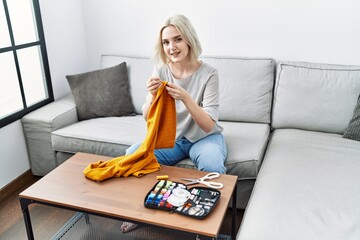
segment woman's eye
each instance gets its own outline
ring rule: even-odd
[[[181,38],[177,38],[176,41],[177,42],[181,42],[182,39]]]
[[[168,45],[169,43],[170,42],[164,41],[163,40],[163,45]]]

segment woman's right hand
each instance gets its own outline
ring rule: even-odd
[[[156,77],[152,77],[148,79],[146,88],[147,86],[148,93],[146,96],[146,102],[143,104],[142,109],[143,115],[146,121],[149,109],[152,103],[155,99],[157,92],[162,83],[161,82],[160,78]]]
[[[157,91],[161,85],[162,84],[160,78],[156,77],[153,77],[149,78],[149,79],[147,83],[147,88],[148,92],[152,93],[151,94],[151,95],[156,96],[157,92]]]

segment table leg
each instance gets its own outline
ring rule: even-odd
[[[31,200],[22,198],[19,198],[20,203],[23,214],[26,230],[28,239],[30,240],[34,240],[33,230],[32,228],[30,216],[28,207],[32,202]]]
[[[88,213],[84,213],[85,215],[86,224],[89,224],[90,222],[90,218]]]
[[[232,220],[231,235],[231,239],[234,240],[236,239],[236,227],[237,213],[236,215],[237,209],[237,180],[236,182],[233,193],[232,198]]]
[[[197,235],[196,236],[195,240],[216,240],[217,238],[210,237]]]

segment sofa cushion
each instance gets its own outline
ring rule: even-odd
[[[71,153],[84,152],[110,156],[120,156],[125,154],[125,150],[131,145],[144,140],[146,133],[146,124],[141,114],[134,117],[124,117],[118,118],[114,117],[104,118],[99,118],[82,121],[52,132],[51,138],[54,151]],[[225,164],[227,169],[227,173],[239,176],[239,179],[255,179],[257,175],[267,144],[271,127],[267,124],[243,123],[231,122],[223,122],[219,123],[224,127],[224,134],[228,150],[228,156]],[[178,166],[191,168],[195,168],[194,164],[188,159],[179,163]]]
[[[360,190],[359,186],[360,178],[360,142],[344,139],[338,134],[325,133],[291,129],[279,129],[274,131],[266,153],[238,234],[237,240],[266,240],[270,239],[285,240],[316,239],[320,240],[337,239],[358,239],[360,235],[359,223],[360,219]]]
[[[258,173],[268,141],[270,130],[270,126],[267,124],[228,122],[221,121],[220,125],[224,127],[223,135],[224,135],[228,151],[228,155],[225,164],[228,174],[237,175],[240,180],[245,179],[255,179]],[[190,159],[179,162],[177,166],[189,168],[196,168]]]
[[[357,97],[360,91],[360,66],[344,66],[338,65],[292,62],[279,62],[277,70],[277,76],[275,86],[272,127],[277,128],[294,128],[343,134],[352,116]]]
[[[227,169],[227,174],[238,176],[237,199],[237,207],[243,209],[246,207],[257,175],[262,162],[263,157],[269,138],[270,126],[267,124],[245,123],[220,121],[220,124],[225,128],[223,132],[228,150],[228,154],[225,166]],[[175,165],[179,167],[190,168],[195,168],[195,166],[190,159],[186,159]]]
[[[132,144],[144,140],[146,133],[146,124],[143,117],[139,115],[138,116],[97,118],[81,121],[55,131],[51,133],[51,139],[53,148],[55,151],[71,153],[83,152],[109,156],[114,157],[124,155],[127,148]]]
[[[142,106],[146,99],[147,90],[146,87],[146,82],[151,76],[153,72],[154,66],[150,58],[142,57],[136,57],[112,55],[101,55],[101,67],[106,68],[111,67],[123,62],[126,62],[127,66],[128,76],[130,87],[130,91],[132,102],[135,108],[135,112],[138,114],[142,114]]]
[[[343,137],[346,138],[354,140],[360,141],[360,97],[359,95],[358,99],[356,107],[355,107],[352,119],[350,121],[349,125],[345,130]]]
[[[220,102],[220,120],[231,121],[270,123],[270,118],[272,99],[272,91],[274,82],[275,60],[268,58],[252,58],[218,57],[201,57],[203,61],[208,63],[217,69],[219,74]],[[152,74],[154,66],[150,59],[145,57],[115,56],[117,55],[102,55],[101,66],[105,67],[113,66],[124,61],[127,63],[130,83],[130,90],[136,113],[142,114],[141,107],[145,101],[146,89],[146,81]],[[237,108],[234,112],[234,104]]]
[[[200,59],[216,68],[219,74],[220,104],[220,120],[229,121],[255,122],[262,123],[270,123],[270,119],[272,99],[272,92],[274,83],[275,69],[275,62],[273,59],[261,58],[245,58],[206,57]]]
[[[76,103],[78,116],[79,120],[83,120],[100,117],[109,117],[134,115],[134,107],[131,101],[131,97],[130,97],[126,63],[124,62],[113,67],[98,70],[80,74],[66,76]]]

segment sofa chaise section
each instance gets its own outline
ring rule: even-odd
[[[290,239],[295,240],[337,240],[341,239],[352,240],[360,239],[360,209],[359,205],[360,197],[360,142],[342,138],[339,134],[328,133],[291,129],[280,129],[275,131],[270,141],[268,150],[259,174],[237,238],[241,240],[265,240],[269,239],[286,240]]]
[[[353,114],[360,92],[360,66],[347,66],[324,64],[284,62],[279,62],[277,69],[273,110],[272,133],[269,144],[238,234],[237,239],[242,240],[263,240],[267,239],[288,240],[328,240],[335,239],[354,240],[360,238],[360,173],[360,142],[342,137]]]

